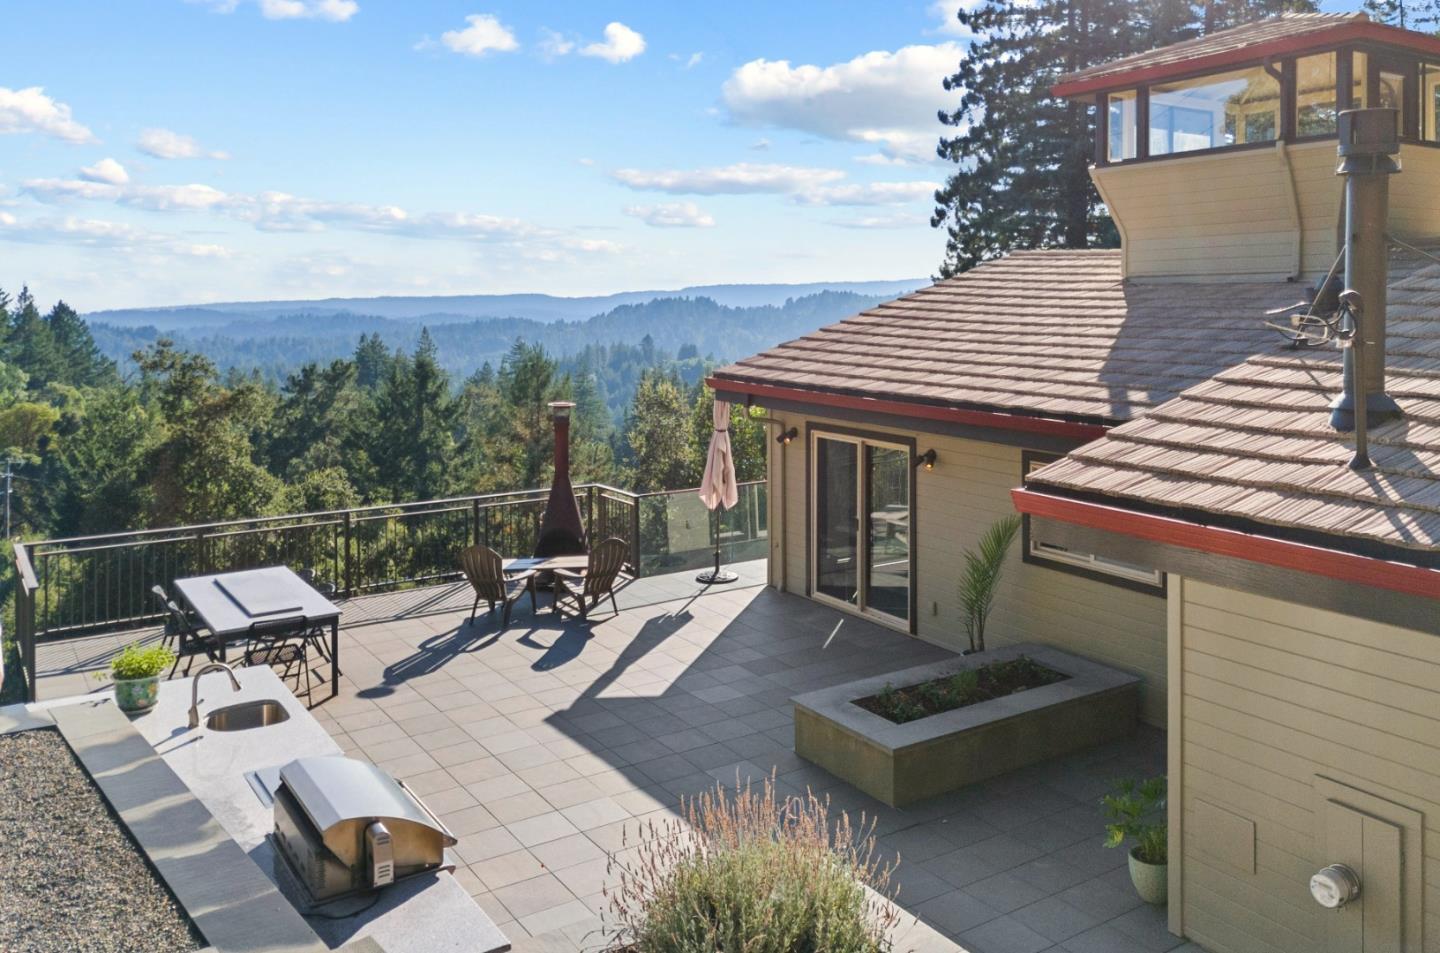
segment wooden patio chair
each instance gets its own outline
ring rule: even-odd
[[[157,584],[150,589],[167,613],[161,641],[162,646],[174,646],[176,657],[167,678],[173,677],[183,659],[186,665],[185,675],[189,675],[194,656],[203,653],[209,661],[218,661],[219,642],[212,633],[204,632],[180,606],[170,598],[162,586]]]
[[[300,675],[305,677],[305,696],[307,707],[311,702],[312,677],[309,648],[318,630],[324,628],[312,625],[305,616],[299,615],[254,622],[250,625],[242,658],[243,665],[281,666],[280,677],[284,680],[294,675],[296,695],[300,694]]]
[[[508,626],[513,606],[528,590],[532,605],[532,614],[537,610],[537,598],[534,571],[528,571],[507,576],[503,570],[503,558],[494,550],[478,545],[465,548],[461,554],[461,565],[467,579],[474,589],[475,595],[469,622],[473,623],[481,600],[488,602],[488,611],[493,612],[497,604],[502,607],[501,629]]]
[[[554,570],[554,607],[557,612],[561,611],[562,603],[567,600],[575,604],[581,621],[587,620],[589,611],[608,595],[617,616],[619,610],[614,596],[615,584],[630,548],[625,541],[617,538],[609,538],[596,545],[589,554],[587,568],[580,573],[563,570]]]

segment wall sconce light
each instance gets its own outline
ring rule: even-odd
[[[932,448],[918,455],[914,459],[914,466],[918,467],[922,466],[928,471],[934,469],[937,458],[937,452]]]
[[[798,428],[792,427],[776,436],[777,443],[783,446],[792,442],[798,435]]]

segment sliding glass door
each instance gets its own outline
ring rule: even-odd
[[[811,540],[812,592],[819,598],[905,625],[909,622],[911,610],[911,486],[913,449],[903,446],[846,434],[815,433],[812,438],[812,499]]]

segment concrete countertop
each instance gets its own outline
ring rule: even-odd
[[[273,830],[272,807],[252,785],[252,772],[271,791],[278,782],[277,769],[297,758],[341,754],[340,748],[269,667],[257,666],[235,669],[242,690],[235,692],[222,671],[204,675],[200,682],[200,728],[189,729],[188,718],[192,686],[190,679],[161,682],[157,705],[147,713],[132,716],[133,725],[263,871],[298,908],[304,908],[303,895],[266,836]],[[363,937],[375,940],[386,953],[494,953],[510,949],[508,940],[449,872],[416,877],[382,890],[375,905],[348,916],[341,915],[369,901],[367,897],[346,900],[324,907],[325,916],[307,916],[306,922],[333,950]],[[281,701],[290,717],[275,726],[220,733],[204,728],[204,715],[220,707],[264,698]]]

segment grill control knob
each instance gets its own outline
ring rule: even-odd
[[[1338,909],[1359,897],[1361,888],[1360,879],[1353,869],[1343,864],[1332,864],[1321,869],[1310,878],[1310,891],[1317,903],[1328,909]]]

